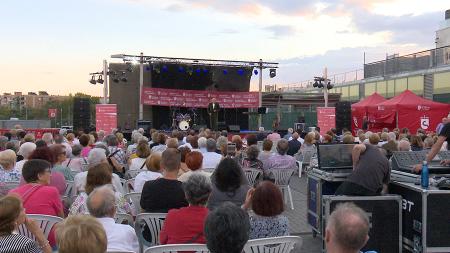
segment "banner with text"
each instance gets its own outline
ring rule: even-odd
[[[117,105],[115,104],[97,104],[96,107],[96,131],[102,130],[105,131],[105,134],[110,134],[114,128],[117,128]]]
[[[323,135],[332,128],[335,128],[335,116],[336,118],[335,111],[335,107],[319,107],[316,109],[317,113],[317,117],[318,127],[320,127],[320,134]]]
[[[241,92],[219,91],[184,90],[157,88],[143,88],[142,99],[142,103],[146,105],[167,106],[202,108],[206,108],[212,98],[216,98],[217,101],[222,108],[257,108],[259,104],[259,96],[258,92]]]
[[[57,113],[57,109],[51,108],[49,108],[48,111],[48,118],[56,118]]]

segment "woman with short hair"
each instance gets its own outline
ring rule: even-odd
[[[130,163],[129,170],[137,170],[148,169],[145,167],[146,159],[150,156],[151,152],[151,151],[148,145],[147,141],[143,140],[144,141],[139,141],[139,142],[136,148],[136,157],[130,160],[131,161]]]
[[[89,147],[90,141],[90,136],[86,134],[82,134],[79,138],[79,142],[82,147],[82,149],[81,153],[82,157],[88,157],[89,153],[91,149],[90,145]]]
[[[171,209],[168,213],[160,233],[160,244],[175,244],[206,243],[205,237],[203,231],[206,218],[208,214],[208,208],[205,207],[212,190],[210,179],[202,174],[193,173],[183,185],[184,192],[189,206],[178,209]]]
[[[66,181],[73,181],[74,177],[69,167],[62,165],[62,163],[66,161],[67,158],[66,153],[66,148],[64,145],[60,144],[54,144],[50,146],[50,149],[53,154],[55,158],[55,161],[52,170],[59,172],[63,174]]]
[[[279,188],[275,184],[270,181],[261,181],[256,188],[250,189],[247,195],[243,208],[246,209],[252,208],[253,212],[250,216],[250,239],[266,238],[273,237],[284,236],[289,235],[288,218],[281,214],[284,210],[283,196]]]
[[[11,150],[3,150],[5,151],[0,151],[0,182],[12,182],[14,181],[19,182],[21,177],[21,172],[17,169],[15,167],[17,157],[15,152]]]
[[[246,151],[246,157],[242,160],[242,164],[241,164],[244,169],[253,168],[251,169],[263,170],[263,164],[258,158],[260,152],[259,151],[258,147],[256,145],[252,145],[248,147]]]
[[[20,199],[15,196],[7,196],[0,199],[0,252],[9,252],[46,253],[52,252],[52,249],[44,234],[35,221],[27,218]],[[27,237],[14,232],[18,230],[18,226],[24,224],[27,229],[35,238],[35,241]]]
[[[179,181],[183,182],[187,181],[190,176],[194,174],[201,174],[207,176],[205,177],[210,177],[212,173],[204,171],[202,168],[203,162],[203,157],[202,153],[197,151],[192,151],[194,152],[189,152],[186,156],[185,161],[189,171],[181,175],[178,179]]]
[[[148,181],[157,179],[163,176],[161,173],[161,169],[160,165],[161,159],[161,153],[153,153],[146,159],[145,163],[146,165],[144,170],[138,174],[135,178],[134,187],[134,191],[137,192],[142,192],[143,187],[146,181],[147,182]]]

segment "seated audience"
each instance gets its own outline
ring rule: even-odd
[[[292,156],[288,156],[287,153],[289,147],[288,145],[288,141],[284,139],[280,139],[277,144],[277,153],[272,156],[268,159],[266,164],[264,164],[264,170],[277,169],[293,169],[297,168],[296,161]]]
[[[288,218],[281,213],[284,211],[284,205],[282,193],[278,187],[270,181],[261,181],[255,189],[250,189],[243,207],[245,209],[251,208],[254,214],[250,215],[250,239],[266,238],[270,237],[285,236],[289,234]]]
[[[170,138],[166,140],[166,144],[167,148],[173,148],[178,149],[179,145],[178,139],[176,138]]]
[[[72,172],[82,172],[83,170],[83,164],[86,164],[87,162],[86,158],[82,157],[81,156],[81,152],[82,148],[81,145],[73,145],[72,148],[72,156],[64,161],[62,164],[64,166],[69,167]]]
[[[326,226],[325,237],[324,239],[327,252],[332,253],[359,253],[361,249],[365,246],[369,238],[368,234],[369,230],[369,220],[367,215],[363,210],[352,203],[343,203],[337,205],[336,209],[331,213]]]
[[[10,150],[3,150],[5,151],[0,151],[0,182],[19,182],[21,177],[21,173],[16,167],[15,169],[16,159],[16,154],[14,151]]]
[[[198,140],[198,147],[201,153],[206,153],[207,151],[206,147],[207,143],[207,138],[203,137],[199,137]]]
[[[157,152],[161,153],[167,149],[166,142],[166,137],[164,133],[158,133],[157,138],[156,146],[155,144],[151,149],[152,153]]]
[[[423,140],[424,147],[423,145],[423,150],[430,150],[434,144],[434,139],[431,137],[426,137],[424,141]]]
[[[370,144],[359,144],[355,145],[352,152],[353,166],[353,170],[345,182],[342,183],[338,188],[335,195],[373,196],[379,195],[382,191],[386,192],[390,177],[390,169],[388,160],[382,153],[377,146],[376,146],[379,140],[379,136],[376,134],[372,134],[369,139],[370,140]]]
[[[292,134],[292,139],[288,141],[288,148],[287,155],[293,156],[294,155],[298,152],[302,144],[298,139],[299,138],[299,134],[296,132]]]
[[[168,213],[160,233],[160,244],[176,244],[199,243],[203,244],[206,243],[203,230],[204,230],[204,225],[208,212],[206,205],[212,189],[210,178],[198,173],[193,173],[183,185],[184,192],[189,206],[178,209],[171,209]]]
[[[419,151],[423,150],[423,142],[420,136],[414,135],[412,135],[411,138],[411,151]]]
[[[134,191],[137,192],[142,192],[143,187],[146,182],[149,181],[157,179],[162,177],[160,164],[161,160],[161,153],[156,152],[150,155],[146,160],[146,166],[145,166],[143,171],[138,174],[135,178],[134,187]]]
[[[148,169],[146,168],[145,167],[146,159],[150,156],[151,152],[147,142],[145,140],[140,142],[139,143],[136,148],[136,153],[137,157],[131,160],[129,168],[129,170],[137,170]]]
[[[72,173],[70,168],[61,164],[67,159],[66,153],[65,146],[64,146],[60,144],[54,144],[50,146],[50,149],[53,154],[55,158],[54,163],[52,170],[53,171],[59,172],[63,174],[66,181],[73,181],[74,177]]]
[[[203,168],[202,164],[203,160],[203,154],[197,151],[192,151],[194,152],[189,152],[186,156],[185,161],[189,171],[181,175],[178,179],[179,181],[183,182],[187,181],[189,177],[193,174],[201,174],[209,178],[210,177],[212,173],[211,172],[207,172],[202,169]]]
[[[411,147],[410,142],[406,139],[401,139],[398,143],[398,151],[411,151]]]
[[[26,184],[14,189],[9,192],[10,195],[15,194],[20,197],[27,214],[38,214],[64,217],[63,205],[58,190],[54,187],[49,185],[51,178],[51,164],[44,160],[38,159],[31,159],[25,163],[22,171],[22,175],[26,183]],[[48,239],[53,247],[55,244],[54,234],[52,231]]]
[[[246,194],[249,188],[243,174],[243,172],[239,165],[234,159],[230,158],[224,158],[219,164],[213,174],[211,178],[212,179],[213,189],[210,198],[208,202],[208,208],[212,210],[219,206],[222,203],[228,201],[240,206],[245,202]]]
[[[206,152],[203,153],[203,168],[215,169],[221,160],[222,156],[214,151],[216,151],[216,142],[213,138],[208,138],[206,144]]]
[[[274,129],[272,133],[267,136],[267,140],[268,139],[274,142],[280,140],[281,138],[280,134],[278,133],[276,129]]]
[[[288,128],[287,133],[282,137],[285,139],[289,141],[289,140],[293,138],[292,136],[294,132],[293,128]]]
[[[45,253],[51,253],[52,249],[47,239],[42,231],[36,221],[27,218],[25,211],[20,199],[14,196],[8,196],[0,198],[0,252],[15,252],[38,253],[44,252]],[[27,229],[35,238],[35,241],[23,235],[15,233],[23,223]]]
[[[79,137],[79,142],[82,147],[81,156],[84,157],[88,157],[89,153],[91,149],[91,147],[89,145],[90,139],[89,135],[85,134],[84,134]]]
[[[316,142],[316,133],[314,132],[309,132],[305,137],[304,142],[300,148],[297,154],[295,154],[296,159],[304,162],[309,163],[311,157],[315,156],[317,153],[317,149],[315,144]]]
[[[242,168],[251,168],[261,170],[263,170],[263,163],[259,160],[258,159],[259,154],[259,150],[257,146],[255,145],[251,145],[253,146],[249,146],[246,150],[246,156],[242,161],[242,165],[241,163]]]
[[[96,188],[104,185],[108,185],[112,190],[112,172],[110,166],[106,163],[100,163],[90,168],[88,171],[86,180],[85,191],[78,194],[78,195],[72,204],[69,211],[69,215],[85,214],[89,214],[86,204],[87,199],[89,194]],[[119,213],[125,213],[132,214],[131,208],[128,202],[126,201],[121,192],[114,192],[116,199],[116,203],[117,209]]]
[[[131,156],[135,154],[136,152],[137,147],[140,140],[143,136],[144,135],[140,134],[137,130],[135,130],[132,132],[131,139],[133,143],[133,144],[128,145],[126,152],[127,157],[132,158]]]
[[[125,153],[119,146],[118,147],[119,143],[117,136],[111,134],[105,137],[105,141],[107,145],[109,152],[108,158],[114,158],[117,162],[117,163],[121,165],[125,165],[126,163],[126,158]]]
[[[23,165],[27,160],[28,162],[28,158],[32,152],[36,149],[36,144],[32,142],[26,142],[21,145],[17,154],[22,156],[23,158],[23,159],[17,162],[15,166],[16,169],[20,172],[22,171]]]
[[[73,216],[69,217],[57,227],[58,253],[79,253],[83,252],[96,253],[105,253],[107,250],[107,238],[105,230],[101,224],[94,218],[86,215],[82,215],[78,216]]]
[[[386,151],[386,155],[389,159],[391,157],[394,151],[398,151],[398,145],[396,141],[397,136],[396,135],[394,132],[389,132],[388,135],[388,141],[380,147]]]
[[[271,150],[272,150],[273,142],[270,140],[266,139],[263,141],[262,152],[258,155],[258,159],[264,164],[267,162],[268,158],[272,156],[273,154]]]
[[[185,146],[178,148],[180,152],[181,156],[181,163],[178,175],[178,178],[185,173],[190,171],[186,163],[186,155],[192,151],[187,147]]]
[[[249,238],[249,234],[250,226],[248,214],[239,207],[231,203],[228,202],[223,204],[210,213],[206,218],[204,231],[208,249],[213,253],[241,253]]]
[[[87,200],[87,206],[89,213],[101,223],[106,232],[107,240],[107,251],[131,251],[139,253],[139,243],[134,229],[129,224],[116,224],[114,218],[117,211],[115,194],[109,186],[100,186],[91,192]]]

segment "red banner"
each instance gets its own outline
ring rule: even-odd
[[[110,134],[114,128],[117,128],[117,105],[115,104],[97,104],[96,107],[96,131],[102,130],[105,131],[105,134]]]
[[[222,108],[257,108],[259,105],[259,96],[258,92],[244,92],[214,91],[186,90],[155,88],[144,88],[142,95],[142,103],[146,105],[168,106],[183,107],[206,108],[212,98],[216,98],[217,101]]]
[[[333,107],[318,107],[317,110],[317,117],[318,127],[320,127],[320,134],[323,135],[332,128],[335,128],[335,108]]]
[[[48,118],[56,118],[57,113],[57,109],[48,109]]]

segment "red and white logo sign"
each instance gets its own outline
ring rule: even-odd
[[[418,111],[429,111],[430,109],[430,107],[425,105],[418,105],[417,108]]]
[[[58,109],[48,109],[48,117],[51,118],[56,118],[57,110]]]
[[[429,117],[425,116],[424,116],[420,118],[420,122],[421,128],[425,130],[429,128],[430,124],[430,122]]]

